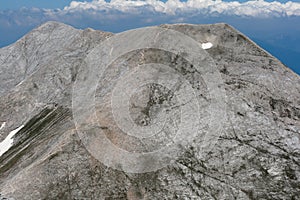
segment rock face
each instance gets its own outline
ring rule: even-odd
[[[193,139],[180,145],[180,153],[167,165],[156,169],[143,171],[140,167],[147,169],[156,162],[147,160],[143,163],[127,164],[132,168],[139,167],[136,172],[119,163],[113,163],[117,158],[127,163],[128,157],[119,158],[120,154],[107,153],[104,148],[96,156],[92,153],[95,146],[103,144],[91,141],[93,135],[86,138],[78,127],[77,117],[91,123],[96,117],[85,116],[84,108],[90,108],[89,104],[83,105],[77,110],[73,107],[78,103],[74,95],[81,87],[77,88],[81,80],[86,80],[84,74],[89,72],[90,63],[104,62],[107,55],[112,55],[122,47],[116,46],[102,52],[104,56],[100,56],[102,45],[107,41],[113,43],[113,34],[89,29],[85,30],[77,30],[69,26],[54,22],[48,22],[34,30],[11,46],[0,49],[0,141],[4,140],[11,131],[23,125],[25,126],[14,136],[13,146],[0,157],[0,193],[7,198],[22,199],[218,199],[300,199],[300,78],[276,59],[233,28],[225,24],[201,25],[161,25],[160,29],[175,31],[195,40],[190,49],[177,54],[157,48],[147,48],[134,50],[122,55],[111,62],[103,77],[99,77],[97,85],[91,84],[90,88],[95,88],[95,98],[97,102],[94,109],[104,134],[114,145],[127,151],[137,153],[151,151],[157,147],[169,146],[165,140],[173,137],[171,132],[178,130],[167,127],[176,127],[181,121],[198,113],[197,109],[187,109],[188,113],[182,114],[184,108],[174,96],[178,90],[151,83],[138,87],[127,96],[118,96],[122,91],[114,90],[119,83],[121,88],[132,84],[125,73],[140,65],[157,75],[164,75],[170,80],[178,80],[174,86],[182,87],[181,76],[190,84],[196,95],[203,116],[213,114],[205,107],[212,102],[209,79],[205,79],[201,69],[216,69],[217,79],[210,79],[218,88],[222,88],[217,95],[224,90],[224,111],[218,111],[225,114],[221,129],[214,130],[205,127],[201,129],[207,136],[216,131],[218,137],[208,139],[209,144],[213,140],[213,148],[206,149],[200,145],[205,141],[199,131],[192,129]],[[129,98],[128,112],[134,124],[141,129],[149,127],[150,132],[159,123],[164,109],[172,120],[165,123],[166,135],[152,139],[135,137],[131,127],[118,130],[118,114],[111,114],[110,99],[115,96],[111,102]],[[185,57],[188,51],[199,53],[199,57],[205,66],[192,65]],[[156,69],[157,63],[168,65],[180,76],[171,76],[169,70]],[[78,99],[88,101],[87,97],[93,97],[88,90],[78,92],[84,95]],[[131,77],[136,76],[136,80],[148,76],[133,70]],[[180,38],[170,37],[180,49]],[[163,34],[155,36],[161,45],[164,41]],[[104,156],[112,156],[106,162],[98,158]],[[196,44],[207,48],[198,51]],[[182,140],[190,136],[183,131]],[[129,47],[132,41],[121,41]],[[148,40],[146,32],[143,40]],[[115,109],[123,110],[122,106]]]

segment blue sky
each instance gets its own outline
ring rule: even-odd
[[[0,8],[1,10],[10,9],[18,9],[22,7],[26,7],[31,8],[31,7],[44,8],[49,8],[53,9],[58,8],[63,8],[63,7],[68,5],[71,1],[72,0],[0,0]]]
[[[30,7],[43,8],[47,8],[52,9],[59,8],[61,9],[70,4],[71,0],[0,0],[0,8],[1,10],[10,9],[18,9],[23,7],[32,8]],[[280,2],[287,2],[290,0],[277,0]],[[239,2],[245,2],[248,0],[236,0]],[[293,2],[300,2],[300,0],[293,0]],[[87,2],[91,2],[93,0],[84,0]],[[223,0],[226,2],[232,1],[230,0]],[[266,1],[270,2],[273,0],[268,0]],[[163,0],[163,2],[166,2],[166,0]]]
[[[49,20],[59,21],[82,29],[90,27],[96,29],[113,32],[121,32],[129,29],[166,23],[192,23],[196,24],[225,22],[233,26],[245,34],[280,60],[300,75],[300,0],[293,0],[291,3],[286,0],[282,0],[275,2],[268,0],[251,1],[243,0],[236,2],[229,0],[187,0],[185,1],[173,0],[164,1],[154,0],[149,1],[133,0],[126,1],[122,0],[114,0],[110,2],[102,0],[92,1],[93,0],[81,1],[59,0],[0,0],[0,47],[8,45],[14,42],[35,27]]]

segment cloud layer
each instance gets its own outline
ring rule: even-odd
[[[159,0],[112,0],[110,3],[103,0],[95,0],[91,2],[72,1],[69,6],[64,8],[63,12],[89,11],[108,12],[113,10],[125,13],[133,13],[150,12],[163,13],[169,15],[175,15],[178,13],[202,14],[213,15],[213,16],[222,14],[223,15],[248,16],[252,17],[295,16],[300,16],[300,3],[292,2],[281,3],[276,1],[272,2],[267,2],[263,0],[253,1],[249,1],[242,3],[235,1],[226,2],[219,0],[189,0],[185,2],[182,2],[178,0],[167,0],[165,3]]]

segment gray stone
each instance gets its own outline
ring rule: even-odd
[[[160,49],[150,48],[135,50],[119,56],[105,70],[104,77],[96,77],[98,81],[97,85],[90,85],[96,92],[95,117],[85,118],[83,110],[74,110],[74,100],[82,100],[89,93],[76,86],[85,78],[90,60],[104,62],[107,55],[112,54],[120,49],[104,51],[102,56],[98,55],[105,43],[113,42],[113,34],[89,29],[85,30],[77,30],[69,26],[54,22],[48,22],[29,33],[14,44],[0,50],[0,123],[7,122],[0,132],[0,142],[16,127],[25,126],[15,135],[13,146],[0,157],[0,193],[6,197],[17,199],[182,199],[300,199],[300,77],[241,33],[226,24],[198,25],[181,24],[175,25],[161,25],[160,28],[179,32],[195,40],[189,51],[199,52],[199,57],[205,63],[213,63],[209,65],[192,67],[184,51],[177,54]],[[128,71],[137,66],[145,66],[150,63],[158,63],[170,66],[180,77],[174,76],[178,87],[182,87],[185,79],[192,86],[200,106],[200,116],[204,118],[211,114],[207,106],[212,103],[212,92],[209,81],[203,74],[211,69],[220,76],[217,86],[225,91],[224,102],[226,116],[216,138],[209,138],[208,142],[214,144],[212,148],[206,148],[202,146],[204,140],[201,133],[209,135],[211,127],[203,126],[191,140],[176,147],[181,152],[176,154],[171,163],[153,171],[130,173],[117,163],[109,165],[93,155],[90,137],[83,137],[75,118],[87,120],[85,122],[99,121],[99,128],[114,145],[129,152],[146,152],[166,145],[166,141],[184,117],[181,113],[182,106],[174,93],[180,90],[160,86],[159,84],[147,84],[133,91],[129,99],[128,112],[138,126],[145,128],[156,124],[164,110],[173,121],[166,121],[166,136],[142,139],[121,129],[115,121],[116,117],[111,114],[111,97],[118,97],[119,93],[113,93],[116,86],[125,86],[132,79],[123,79]],[[214,44],[211,48],[204,50],[195,47],[207,42]],[[148,168],[155,161],[142,163],[138,166]],[[161,44],[165,41],[161,32],[157,37]],[[168,40],[180,41],[181,36],[176,35]],[[168,78],[173,81],[170,71],[163,71]],[[74,92],[84,96],[74,99]],[[190,116],[194,116],[193,109],[189,109]],[[88,108],[92,105],[82,105],[82,109]],[[123,45],[132,41],[120,41]],[[137,73],[141,79],[147,77]],[[112,157],[120,155],[107,154]],[[123,85],[118,80],[124,80]]]

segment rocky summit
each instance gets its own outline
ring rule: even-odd
[[[216,199],[271,199],[300,199],[300,77],[244,35],[227,24],[198,25],[184,24],[164,25],[133,30],[115,34],[90,29],[79,30],[67,25],[55,22],[48,22],[33,30],[15,43],[0,50],[0,199],[30,200],[37,199],[124,199],[132,200],[149,199]]]

